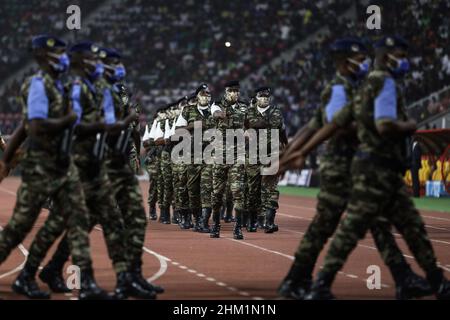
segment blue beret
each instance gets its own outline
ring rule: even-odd
[[[393,36],[389,35],[382,38],[374,43],[374,47],[375,49],[382,48],[386,48],[391,49],[400,48],[406,50],[408,49],[409,45],[407,41],[403,38],[399,36]]]
[[[100,48],[99,55],[100,53],[100,58],[114,58],[121,59],[122,57],[122,56],[117,50],[110,48]]]
[[[256,95],[261,92],[262,93],[271,94],[271,88],[267,86],[266,86],[258,88],[254,91],[255,95]]]
[[[199,86],[195,92],[196,95],[198,95],[201,91],[206,90],[208,89],[208,85],[203,83],[203,84]]]
[[[364,44],[363,42],[356,38],[342,38],[334,41],[330,46],[330,51],[338,53],[338,52],[343,53],[367,53],[367,48]]]
[[[84,41],[76,44],[71,47],[69,51],[70,53],[81,52],[91,52],[97,54],[99,50],[99,47],[95,44],[92,42],[88,41]]]
[[[225,83],[224,87],[227,88],[239,88],[240,86],[240,84],[238,80],[231,80],[233,81],[229,81]]]
[[[54,36],[50,35],[42,34],[44,35],[38,35],[33,37],[31,43],[33,49],[38,48],[62,48],[66,47],[66,43],[62,40]]]

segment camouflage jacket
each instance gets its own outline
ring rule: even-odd
[[[87,79],[84,79],[80,77],[76,77],[71,83],[70,94],[70,102],[72,109],[78,113],[79,116],[78,123],[91,124],[99,122],[103,120],[103,111],[99,100],[98,99],[97,87]],[[77,136],[73,148],[74,159],[78,164],[82,163],[90,163],[93,159],[93,153],[96,140],[96,134]],[[82,109],[77,112],[78,108]],[[80,106],[76,106],[77,103]]]
[[[67,97],[66,90],[61,82],[52,78],[49,74],[43,71],[39,71],[26,79],[21,87],[20,94],[20,102],[22,106],[22,112],[24,120],[26,133],[28,133],[29,127],[29,118],[34,114],[39,113],[38,118],[61,118],[69,112],[69,107]],[[31,157],[45,159],[45,161],[50,167],[55,165],[55,161],[59,158],[59,153],[64,131],[57,133],[43,133],[36,137],[30,137],[27,139],[26,150],[24,157],[25,162]],[[30,109],[30,95],[34,95],[34,100],[38,99],[42,102],[38,110]],[[30,92],[30,88],[34,82],[38,87],[43,89],[41,96],[37,96],[36,92]]]
[[[407,117],[405,110],[405,103],[402,89],[397,82],[387,71],[376,69],[369,74],[367,79],[362,86],[353,99],[353,103],[348,105],[335,115],[333,122],[342,127],[346,126],[353,121],[356,123],[358,137],[359,141],[358,154],[363,154],[370,155],[388,160],[400,164],[405,162],[405,137],[392,138],[394,137],[384,137],[379,134],[376,128],[377,123],[389,122],[397,120],[405,121]]]
[[[261,131],[262,130],[266,133],[267,139],[267,151],[269,154],[272,152],[271,147],[271,129],[277,130],[279,134],[279,137],[281,137],[282,132],[285,128],[284,121],[281,110],[276,106],[272,105],[264,112],[261,114],[255,104],[251,104],[248,109],[247,115],[247,119],[248,125],[251,129],[253,123],[254,124],[262,120],[266,123],[266,127],[264,129],[256,129],[258,138],[257,142],[252,139],[252,137],[249,138],[250,150],[256,142],[258,151],[259,150],[261,141],[260,139]],[[280,150],[272,150],[277,154]]]

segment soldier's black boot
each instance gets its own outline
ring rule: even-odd
[[[106,291],[100,288],[95,281],[93,271],[90,267],[89,269],[83,270],[80,275],[81,279],[81,285],[79,293],[79,300],[110,300],[111,298]]]
[[[225,206],[222,206],[220,209],[220,219],[223,220],[224,220],[226,215]]]
[[[403,262],[390,266],[390,270],[395,282],[396,286],[396,300],[407,300],[421,297],[429,295],[433,293],[430,285],[427,280],[420,276],[414,273],[409,265],[404,260]]]
[[[228,205],[227,204],[226,211],[224,221],[225,223],[229,223],[233,222],[233,207]]]
[[[242,210],[242,227],[246,229],[248,229],[249,223],[249,212],[246,210]]]
[[[209,224],[209,220],[211,216],[212,210],[211,208],[203,208],[202,211],[201,225],[200,232],[203,233],[209,233],[211,232]]]
[[[252,210],[252,211],[249,212],[249,220],[247,228],[248,233],[249,232],[257,232],[257,212]]]
[[[266,212],[266,221],[264,231],[266,233],[273,233],[277,231],[278,231],[278,226],[274,223],[276,212],[276,210],[274,209],[268,209]]]
[[[126,272],[120,272],[117,274],[116,285],[114,292],[114,299],[119,300],[124,300],[128,298],[129,294],[129,290],[128,288],[130,279],[130,275]]]
[[[233,231],[233,238],[237,240],[241,240],[245,238],[244,237],[242,233],[242,217],[243,219],[242,211],[238,210],[236,210],[236,220]]]
[[[46,265],[40,273],[39,277],[42,281],[48,285],[52,292],[59,293],[67,293],[72,291],[66,286],[64,279],[62,275],[62,267],[57,267],[50,262],[50,263]]]
[[[332,294],[331,289],[331,284],[334,278],[330,275],[320,272],[319,273],[316,280],[316,281],[313,282],[310,293],[306,295],[305,300],[330,300],[335,299],[335,296]]]
[[[180,219],[180,215],[179,210],[175,210],[174,208],[172,218],[172,224],[178,224]]]
[[[310,292],[312,283],[312,271],[315,266],[301,266],[294,262],[291,267],[289,272],[280,285],[278,289],[278,294],[285,298],[299,300],[304,300],[307,295]]]
[[[450,281],[447,280],[443,275],[442,269],[437,269],[436,271],[430,274],[427,274],[427,279],[431,287],[433,292],[438,300],[450,300]]]
[[[43,291],[42,292],[36,282],[35,277],[37,268],[25,265],[24,269],[20,273],[14,282],[12,286],[14,292],[25,296],[31,299],[49,299],[51,295],[47,292]]]
[[[184,221],[182,227],[182,229],[188,229],[192,228],[191,215],[191,213],[189,209],[184,209],[183,212]]]
[[[265,215],[257,214],[257,228],[260,229],[264,229],[265,227]]]
[[[142,288],[146,289],[147,291],[151,291],[157,294],[161,294],[165,292],[164,288],[160,286],[152,284],[146,280],[142,274],[142,272],[141,263],[136,263],[131,269],[131,274],[133,278],[133,280],[140,284]]]
[[[193,230],[195,232],[200,232],[201,230],[201,224],[202,210],[200,209],[197,209],[193,210],[194,223]]]
[[[150,209],[149,215],[149,219],[152,220],[157,220],[157,218],[156,207],[154,206],[153,205]]]
[[[212,228],[211,227],[210,238],[219,238],[220,236],[220,227],[221,229],[220,220],[220,211],[215,209],[212,214],[213,218],[213,222],[214,224]]]

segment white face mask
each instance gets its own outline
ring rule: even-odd
[[[256,103],[257,107],[261,108],[265,108],[265,107],[269,106],[270,102],[270,97],[256,97]]]
[[[197,98],[198,98],[198,103],[202,106],[204,106],[209,105],[209,104],[211,100],[211,96],[209,95],[201,95],[199,94]]]
[[[225,100],[233,104],[237,102],[239,98],[239,91],[235,91],[227,90],[225,92]]]

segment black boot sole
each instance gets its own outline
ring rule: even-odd
[[[51,284],[51,280],[46,274],[48,273],[44,272],[41,272],[39,275],[40,280],[46,284],[50,289],[52,292],[57,293],[68,293],[72,291],[72,290],[67,287],[61,288],[63,287],[56,287]]]
[[[51,298],[50,294],[43,292],[39,295],[30,295],[26,292],[24,291],[22,287],[16,286],[14,283],[11,288],[16,293],[25,296],[30,299],[37,300],[47,300]]]

